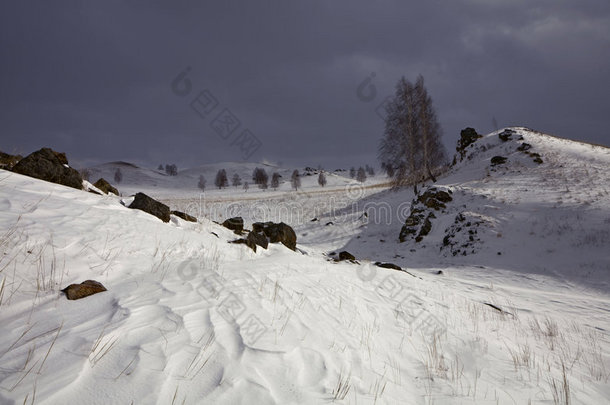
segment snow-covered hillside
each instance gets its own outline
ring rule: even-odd
[[[0,404],[42,403],[135,404],[316,404],[333,402],[351,404],[606,404],[610,398],[610,203],[610,150],[515,128],[511,138],[502,142],[497,131],[478,140],[434,188],[450,192],[452,199],[430,217],[430,231],[418,242],[411,238],[399,244],[399,233],[412,211],[413,192],[382,189],[382,175],[368,189],[343,177],[323,190],[313,186],[301,192],[284,190],[249,193],[226,190],[215,191],[215,203],[231,207],[212,215],[208,208],[194,212],[201,199],[184,191],[186,184],[196,184],[201,168],[171,178],[130,166],[122,169],[127,192],[164,190],[155,197],[199,215],[199,223],[187,223],[174,216],[168,224],[142,212],[125,208],[118,197],[95,195],[0,170]],[[276,243],[254,252],[243,245],[228,244],[238,236],[212,221],[227,213],[243,214],[248,228],[254,220],[284,220],[296,228],[297,252]],[[100,281],[109,290],[77,301],[67,301],[59,289],[89,279]],[[331,261],[328,253],[349,250],[358,262]],[[375,266],[374,261],[393,262],[407,271],[399,271]],[[99,172],[112,180],[114,164]],[[494,156],[507,157],[505,163],[490,165]],[[250,175],[254,167],[244,167],[242,178]],[[206,177],[212,182],[217,166]]]

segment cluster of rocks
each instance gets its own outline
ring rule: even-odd
[[[280,243],[292,250],[296,250],[297,237],[292,227],[284,223],[264,222],[257,222],[252,224],[252,230],[248,230],[244,229],[244,225],[243,218],[239,217],[234,217],[226,220],[221,224],[238,235],[242,235],[246,234],[246,238],[242,238],[229,242],[231,243],[244,244],[256,252],[258,246],[267,249],[269,243]]]
[[[510,140],[513,140],[513,136],[517,135],[516,134],[515,130],[510,129],[506,129],[497,135],[502,142],[506,142]],[[520,134],[519,137],[515,139],[517,140],[523,140],[523,138]]]
[[[542,164],[544,162],[543,161],[540,154],[535,152],[531,152],[530,149],[533,147],[529,144],[524,142],[517,149],[517,151],[521,152],[533,158],[533,161],[538,164]]]
[[[413,201],[409,215],[400,231],[399,237],[400,243],[414,238],[415,242],[421,242],[425,236],[429,234],[432,228],[432,219],[437,218],[433,211],[440,211],[446,209],[446,203],[453,200],[451,190],[441,190],[436,187],[430,187],[422,193]]]
[[[15,156],[0,152],[0,168],[13,171],[13,172],[46,181],[78,189],[83,191],[83,177],[78,171],[69,166],[68,160],[65,153],[55,151],[49,148],[43,148],[30,154],[24,158],[18,155]],[[119,194],[118,190],[102,177],[93,184],[95,190],[88,190],[94,193],[99,194],[98,190],[106,194],[112,193],[118,196]]]
[[[462,212],[456,215],[454,222],[451,226],[446,229],[441,250],[448,250],[454,256],[460,255],[464,256],[476,253],[482,243],[478,231],[480,226],[484,224],[484,221],[469,214],[469,213]]]

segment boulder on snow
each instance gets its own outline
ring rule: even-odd
[[[246,239],[252,244],[259,246],[265,249],[269,248],[268,247],[269,242],[265,234],[263,233],[259,233],[252,231],[250,231]]]
[[[235,217],[225,220],[221,225],[231,230],[235,233],[239,235],[243,233],[244,227],[244,222],[242,217]]]
[[[347,251],[341,251],[339,254],[338,261],[346,261],[344,260],[354,261],[356,260],[355,256],[350,253]]]
[[[75,300],[83,298],[100,292],[107,291],[105,287],[100,283],[96,281],[92,280],[87,280],[79,284],[72,284],[60,291],[65,293],[68,300]]]
[[[129,206],[130,209],[138,209],[148,213],[160,219],[164,222],[170,222],[170,210],[168,206],[158,201],[157,201],[143,193],[139,192],[136,195],[134,200]]]
[[[290,249],[295,251],[296,247],[297,236],[292,227],[282,222],[280,223],[267,222],[263,223],[257,222],[259,223],[253,223],[253,232],[259,234],[264,234],[268,238],[270,243],[276,243],[280,242]]]
[[[243,238],[231,241],[228,243],[243,244],[249,247],[255,252],[257,251],[257,245],[267,250],[269,241],[268,240],[264,233],[258,233],[250,230],[246,238]]]
[[[402,268],[399,266],[392,263],[376,262],[375,261],[375,265],[379,267],[391,269],[398,270],[402,271]]]
[[[118,196],[119,194],[118,190],[103,178],[99,178],[93,185],[102,191],[107,194],[112,193]]]
[[[191,222],[197,222],[197,218],[186,213],[179,211],[171,211],[171,214],[176,216],[186,221]]]
[[[491,165],[494,166],[501,164],[504,164],[507,160],[507,158],[502,156],[495,156],[491,158]]]
[[[499,137],[501,141],[506,142],[512,139],[512,137],[515,133],[515,131],[510,129],[506,129],[497,135]]]
[[[76,170],[68,166],[68,162],[65,154],[56,152],[49,148],[44,148],[32,153],[19,161],[12,169],[13,172],[50,182],[63,185],[81,190],[83,186],[83,180],[81,174]]]

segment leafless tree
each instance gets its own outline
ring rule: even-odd
[[[240,174],[235,173],[232,178],[232,185],[237,188],[238,186],[242,184],[241,177],[238,175]]]
[[[387,104],[384,134],[379,147],[379,157],[384,167],[392,167],[394,186],[402,186],[408,184],[412,184],[416,193],[418,184],[428,178],[435,180],[433,169],[442,165],[446,162],[446,154],[441,141],[441,128],[432,105],[432,101],[425,88],[423,77],[419,76],[415,85],[410,82],[403,77],[397,82],[394,98]]]
[[[198,184],[198,188],[202,190],[203,192],[205,189],[206,184],[206,180],[204,176],[204,175],[200,175],[199,178]]]
[[[279,181],[281,176],[276,172],[274,172],[272,176],[271,182],[271,186],[273,189],[277,189],[279,186]]]
[[[318,184],[323,187],[327,184],[327,180],[324,172],[322,171],[320,171],[318,178]]]
[[[114,179],[116,183],[121,183],[122,179],[123,179],[123,175],[120,169],[121,168],[117,168],[114,174]]]
[[[292,187],[296,190],[301,186],[301,183],[299,171],[295,169],[292,174],[291,179],[291,183]]]
[[[228,186],[228,181],[225,169],[221,169],[217,172],[215,180],[215,186],[219,189]]]
[[[360,167],[357,172],[356,179],[357,181],[362,182],[362,183],[366,181],[367,178],[366,173],[364,168]]]

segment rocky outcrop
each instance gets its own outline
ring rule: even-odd
[[[65,154],[56,152],[49,148],[43,148],[20,160],[12,169],[13,172],[50,182],[63,185],[81,190],[83,187],[83,180],[80,173],[76,170],[68,166],[68,162]]]
[[[459,154],[461,159],[463,159],[466,153],[466,149],[478,139],[482,138],[482,135],[479,135],[474,128],[467,127],[460,132],[460,138],[457,145],[456,150]]]
[[[100,190],[107,194],[112,193],[118,196],[119,194],[118,190],[103,178],[99,178],[93,185]]]
[[[453,200],[450,189],[449,191],[441,190],[435,187],[431,187],[422,193],[413,201],[409,217],[407,217],[399,235],[399,241],[404,242],[410,238],[414,238],[416,242],[421,242],[425,236],[431,232],[432,228],[432,219],[436,218],[434,211],[444,210],[447,203]]]
[[[143,193],[140,192],[136,194],[134,201],[130,204],[129,209],[138,209],[142,211],[146,212],[160,219],[164,222],[169,222],[170,218],[170,210],[168,206],[158,201],[157,201]]]
[[[68,300],[75,300],[79,299],[95,294],[102,292],[107,291],[105,287],[100,283],[96,281],[92,280],[87,280],[79,284],[72,284],[62,290],[61,290],[66,296]]]

